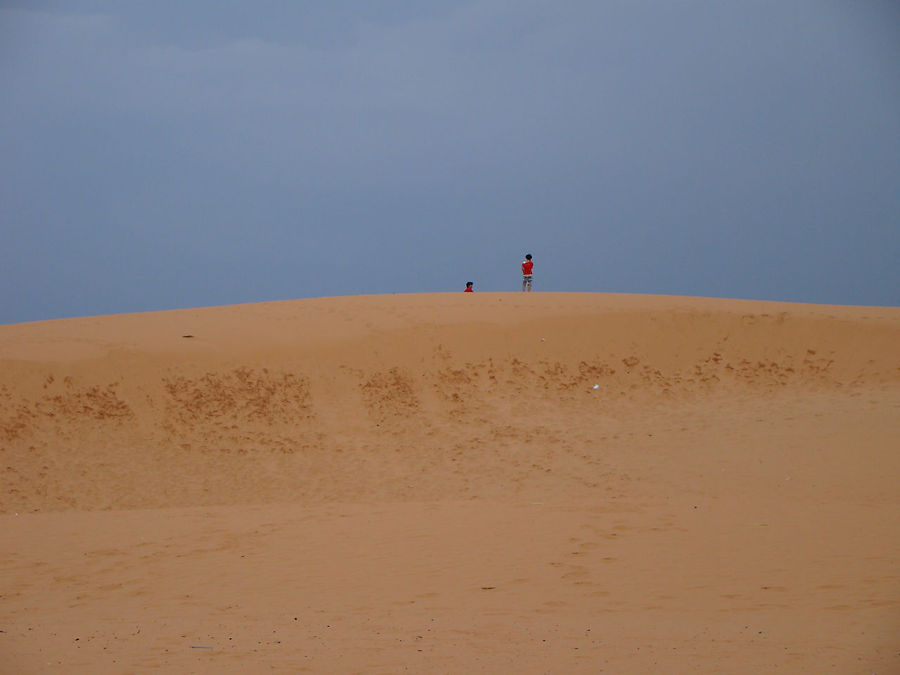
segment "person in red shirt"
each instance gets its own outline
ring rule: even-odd
[[[533,269],[532,254],[526,254],[525,259],[521,265],[523,277],[522,286],[522,292],[526,291],[531,292],[532,288],[532,280],[533,276],[532,273]]]
[[[464,291],[465,292],[474,292],[473,287],[473,282],[470,281],[466,283],[466,287]]]

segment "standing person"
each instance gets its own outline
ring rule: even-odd
[[[523,277],[522,284],[522,292],[526,291],[531,292],[532,288],[532,281],[533,277],[532,273],[533,269],[532,254],[526,254],[525,259],[521,265]]]
[[[464,292],[474,292],[473,287],[473,283],[472,281],[468,281],[465,288]]]

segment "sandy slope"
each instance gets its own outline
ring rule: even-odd
[[[255,671],[370,672],[900,672],[900,490],[900,310],[644,296],[460,293],[324,299],[0,326],[0,522],[0,667],[5,672]]]

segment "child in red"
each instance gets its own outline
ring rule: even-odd
[[[526,291],[531,292],[532,288],[532,280],[533,276],[532,273],[533,269],[532,254],[526,254],[525,259],[521,264],[523,277],[522,286],[522,292]]]
[[[473,287],[473,282],[470,281],[466,283],[466,287],[464,291],[465,292],[474,292]]]

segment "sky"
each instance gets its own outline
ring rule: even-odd
[[[517,291],[523,254],[534,254],[535,290],[670,294],[839,304],[900,305],[900,4],[892,0],[394,0],[254,0],[0,0],[0,323],[313,297],[382,293],[461,292],[470,279],[478,291]]]

